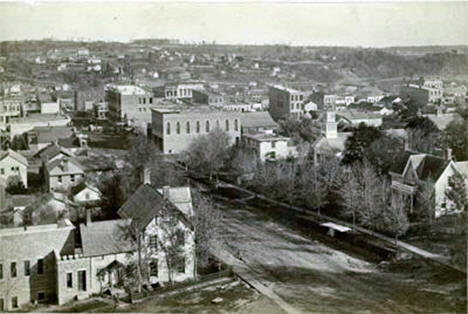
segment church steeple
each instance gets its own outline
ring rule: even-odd
[[[327,138],[338,138],[337,131],[336,113],[334,107],[327,109],[326,114],[325,120],[322,127],[322,134]]]

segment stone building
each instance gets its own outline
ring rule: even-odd
[[[166,154],[173,154],[180,153],[188,148],[193,140],[214,130],[219,129],[225,131],[229,136],[232,143],[238,142],[241,135],[241,124],[240,113],[229,111],[224,111],[219,109],[206,106],[184,106],[175,104],[171,106],[168,105],[152,109],[152,136],[160,150]]]
[[[146,130],[148,124],[151,123],[151,108],[153,105],[153,96],[152,92],[138,86],[132,85],[112,85],[107,87],[106,92],[106,101],[108,104],[108,111],[109,119],[125,123]]]
[[[274,120],[290,118],[288,117],[301,118],[304,114],[304,102],[305,98],[303,92],[282,86],[278,85],[269,86],[269,111]]]

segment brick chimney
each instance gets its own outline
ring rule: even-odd
[[[452,150],[451,148],[447,148],[446,153],[446,159],[448,160],[452,160]]]

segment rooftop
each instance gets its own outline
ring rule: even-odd
[[[58,223],[50,224],[39,225],[29,226],[25,229],[24,227],[20,227],[0,229],[0,237],[5,236],[23,235],[27,233],[28,234],[40,232],[47,232],[54,231],[59,229],[63,230],[65,228],[74,229],[73,224],[67,219],[65,219],[62,225]]]
[[[289,141],[290,139],[291,138],[275,135],[276,134],[257,133],[253,134],[247,134],[243,135],[244,137],[252,139],[259,141]]]
[[[80,231],[82,243],[83,256],[95,256],[127,252],[132,250],[131,242],[123,240],[119,230],[131,222],[129,220],[117,219],[115,220],[111,220],[87,223],[88,224],[80,224]]]
[[[370,119],[381,119],[382,117],[383,116],[378,113],[368,111],[348,110],[344,110],[337,112],[337,116],[338,115],[346,119],[352,121],[350,120]]]
[[[270,85],[270,87],[285,91],[289,92],[290,93],[301,93],[301,91],[291,88],[281,85]]]
[[[431,114],[423,115],[426,117],[430,119],[436,125],[439,130],[444,130],[448,125],[448,124],[454,120],[461,120],[461,116],[457,113],[447,113],[443,114]]]
[[[232,112],[225,109],[221,106],[192,104],[187,102],[178,102],[167,100],[161,100],[150,109],[162,113],[175,113],[190,112],[199,113],[220,112]]]
[[[278,125],[272,118],[268,111],[261,111],[259,112],[253,112],[243,113],[241,114],[242,126],[246,128],[253,127],[267,127],[276,128]]]
[[[111,89],[118,92],[123,95],[144,95],[148,93],[146,90],[141,87],[134,85],[113,85],[109,87]]]

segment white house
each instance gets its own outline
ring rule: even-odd
[[[406,152],[401,156],[395,158],[395,162],[390,170],[390,174],[392,178],[392,183],[391,187],[395,194],[403,198],[409,205],[409,210],[412,214],[419,183],[424,180],[431,180],[434,184],[434,216],[437,218],[449,212],[449,208],[445,193],[448,186],[448,178],[457,173],[463,174],[454,161],[427,154],[415,154],[410,152]]]
[[[60,190],[66,190],[71,187],[75,185],[85,178],[86,167],[82,165],[79,161],[72,157],[63,157],[54,160],[50,162],[45,165],[45,174],[46,184],[49,191]]]
[[[291,139],[287,137],[278,136],[274,134],[268,133],[257,133],[255,134],[247,134],[243,135],[242,140],[246,146],[252,149],[256,152],[257,156],[261,161],[272,160],[280,159],[290,157],[297,157],[297,152],[296,148],[292,144]]]
[[[74,202],[78,204],[86,204],[95,203],[100,201],[102,195],[98,188],[93,185],[88,183],[84,181],[83,181],[71,188],[71,197]]]
[[[10,149],[6,151],[0,151],[0,176],[7,182],[10,177],[18,176],[23,183],[27,189],[27,174],[28,162],[26,158],[20,154]]]
[[[191,206],[190,187],[173,188],[166,186],[160,192],[150,185],[149,172],[145,171],[144,183],[129,198],[118,211],[119,216],[125,219],[131,219],[133,227],[143,232],[144,254],[150,261],[150,283],[163,283],[171,280],[176,282],[194,278],[196,270],[195,261],[196,256],[195,251],[194,233],[191,221],[193,213]],[[166,261],[169,246],[180,248],[179,257],[176,264],[170,270]],[[175,241],[169,239],[174,237]]]

